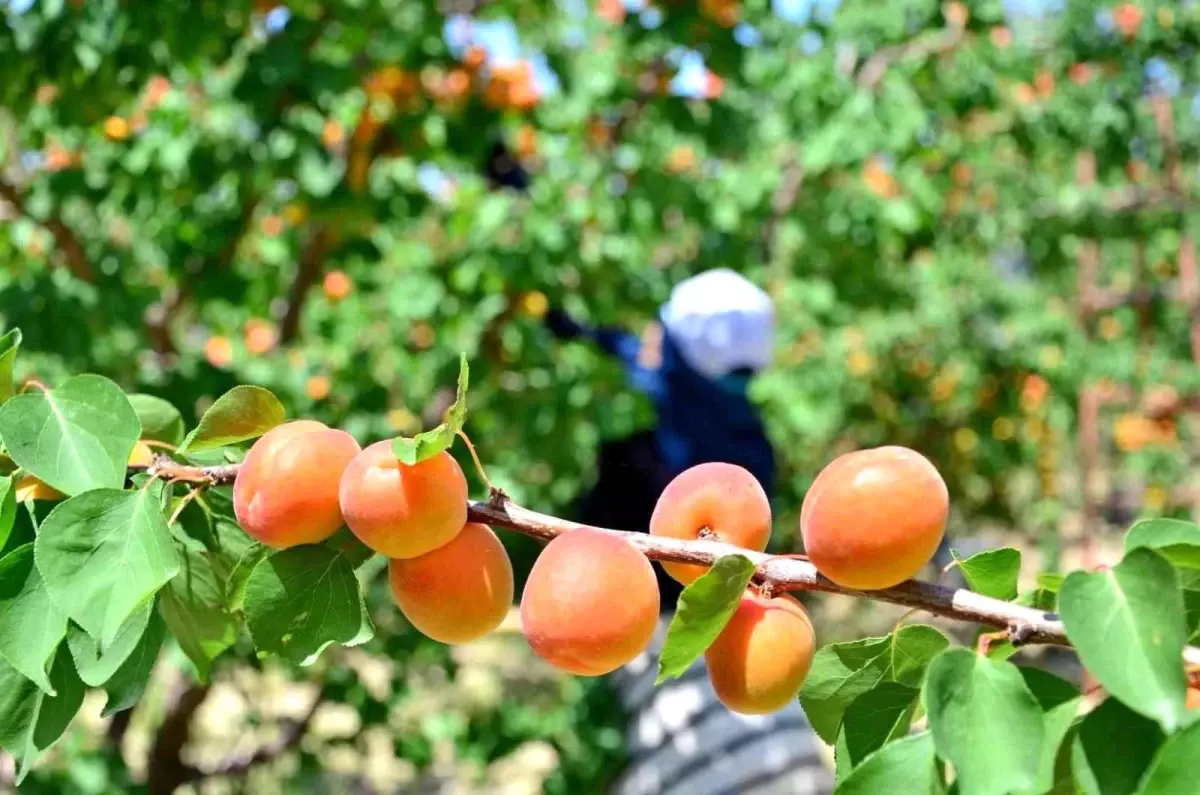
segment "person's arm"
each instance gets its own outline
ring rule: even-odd
[[[633,387],[652,396],[661,391],[661,379],[657,371],[645,368],[639,362],[641,342],[637,335],[616,327],[592,327],[579,322],[561,310],[554,309],[547,312],[545,321],[548,328],[560,339],[587,339],[592,341],[608,354],[618,359],[624,368]]]

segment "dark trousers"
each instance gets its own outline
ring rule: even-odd
[[[649,522],[659,496],[674,474],[666,471],[659,454],[652,431],[645,431],[631,436],[605,443],[599,453],[597,482],[580,500],[574,510],[574,519],[582,523],[625,531],[648,532]],[[658,579],[662,610],[672,613],[682,588],[656,564],[654,568]]]

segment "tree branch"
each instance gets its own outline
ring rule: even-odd
[[[88,282],[94,281],[95,273],[83,247],[71,229],[56,215],[52,215],[45,219],[38,219],[29,214],[20,191],[14,186],[0,179],[0,197],[8,202],[14,209],[17,214],[42,225],[50,232],[63,256],[68,269],[76,278]]]
[[[204,770],[189,765],[184,773],[182,783],[188,783],[215,777],[237,777],[245,775],[254,767],[274,760],[298,745],[304,737],[319,707],[324,700],[319,693],[313,700],[312,705],[298,721],[290,721],[279,737],[274,742],[268,743],[251,753],[235,755],[225,760],[214,769]]]
[[[303,304],[309,290],[319,277],[327,254],[333,239],[332,230],[324,225],[317,225],[312,231],[307,245],[302,255],[297,272],[290,289],[280,330],[280,343],[286,344],[292,341],[298,333]]]
[[[488,502],[472,501],[468,504],[468,520],[513,531],[546,541],[576,529],[589,528],[621,537],[652,560],[707,565],[726,555],[741,554],[757,565],[755,580],[777,591],[814,591],[847,595],[905,606],[948,618],[976,623],[1005,630],[1015,645],[1032,644],[1071,645],[1062,622],[1056,614],[995,599],[968,590],[953,588],[911,579],[892,588],[870,591],[860,591],[843,587],[827,579],[808,561],[762,553],[711,540],[681,540],[642,533],[597,528],[528,510],[517,505],[497,492]],[[189,467],[175,464],[168,459],[158,459],[150,470],[162,476],[196,482],[198,474],[213,485],[231,482],[236,476],[237,464],[214,467]],[[1186,647],[1184,657],[1187,663],[1200,665],[1200,648]]]

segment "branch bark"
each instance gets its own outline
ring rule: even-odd
[[[707,565],[726,555],[741,554],[756,564],[755,580],[777,592],[796,591],[814,591],[847,595],[905,606],[952,619],[976,623],[1004,630],[1015,645],[1038,644],[1070,646],[1064,626],[1056,614],[995,599],[969,591],[911,579],[892,588],[870,591],[860,591],[843,587],[827,579],[808,561],[758,552],[711,540],[690,541],[590,526],[532,511],[519,506],[497,491],[489,501],[469,501],[468,520],[513,531],[545,541],[576,529],[589,528],[621,537],[652,560]],[[192,482],[204,482],[214,485],[231,482],[236,476],[237,464],[209,468],[181,466],[161,457],[149,470],[151,474]],[[1184,655],[1186,663],[1200,665],[1200,648],[1188,647]]]

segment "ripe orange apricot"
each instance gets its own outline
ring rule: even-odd
[[[609,673],[634,659],[648,647],[657,624],[660,599],[656,578],[649,561],[628,542],[615,535],[583,527],[560,535],[550,542],[532,565],[522,596],[520,610],[523,631],[532,649],[551,665],[577,675],[597,676]]]
[[[297,420],[278,426],[257,440],[241,464],[234,485],[234,508],[239,525],[250,535],[265,545],[278,549],[309,543],[317,543],[331,536],[343,522],[338,500],[339,481],[344,470],[360,449],[355,439],[346,432],[329,428],[322,423],[310,420]]]
[[[465,478],[456,460],[444,451],[414,465],[403,464],[394,454],[390,439],[369,445],[351,461],[342,477],[339,495],[341,508],[347,525],[363,543],[375,551],[392,559],[408,559],[423,555],[451,542],[463,528],[467,519],[467,486]]]
[[[323,289],[327,297],[332,301],[340,301],[349,295],[352,289],[353,285],[351,278],[343,271],[339,270],[335,270],[328,273],[323,280]]]
[[[697,539],[703,529],[716,534],[716,540],[757,551],[765,550],[771,531],[771,510],[769,500],[763,488],[750,472],[739,466],[726,463],[704,463],[688,469],[671,481],[659,497],[650,521],[650,534],[688,540]],[[686,585],[702,575],[708,567],[693,564],[663,563],[663,567],[672,578]]]
[[[34,501],[55,501],[63,499],[67,496],[43,481],[26,472],[17,482],[15,486],[15,497],[17,502]]]
[[[806,610],[796,599],[786,594],[768,599],[748,589],[743,596],[732,618],[705,654],[709,678],[720,701],[730,710],[747,715],[768,714],[782,709],[795,699],[809,671],[816,647],[814,630]]]
[[[154,455],[152,449],[144,441],[138,441],[131,452],[127,462],[128,466],[149,466],[153,461]]]
[[[912,577],[932,558],[943,536],[948,510],[948,491],[942,478],[929,459],[910,449],[893,445],[853,452],[839,457],[823,469],[804,498],[799,524],[807,556],[822,574],[843,587],[865,590],[888,588]]]
[[[511,563],[502,543],[487,525],[468,522],[452,541],[421,556],[403,560],[392,560],[389,565],[389,579],[393,595],[402,613],[417,630],[436,641],[448,644],[466,643],[485,635],[498,627],[506,617],[513,598],[514,582]]]
[[[1200,708],[1200,687],[1189,687],[1186,692],[1186,699],[1185,703],[1186,709],[1191,710]]]

